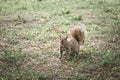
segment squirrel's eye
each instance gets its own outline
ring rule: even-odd
[[[61,43],[63,44],[64,42],[62,39]]]

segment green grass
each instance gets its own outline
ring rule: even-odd
[[[0,0],[0,80],[17,80],[15,79],[22,80],[47,80],[51,79],[72,80],[76,80],[93,79],[91,80],[101,79],[105,80],[114,79],[116,80],[119,79],[119,69],[120,64],[119,60],[120,52],[120,35],[120,14],[119,16],[120,8],[120,4],[119,0],[114,0],[116,1],[110,0]],[[64,60],[58,60],[59,54],[59,36],[69,34],[69,28],[74,25],[78,25],[81,22],[86,25],[87,35],[85,44],[83,48],[80,48],[80,60],[75,55],[70,61]]]

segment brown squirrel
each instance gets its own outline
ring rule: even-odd
[[[71,54],[73,54],[73,53],[77,55],[79,54],[79,51],[80,45],[84,44],[85,40],[85,32],[86,34],[85,26],[81,24],[80,26],[74,26],[70,28],[70,33],[72,37],[70,38],[67,37],[69,36],[64,37],[60,37],[60,57],[59,57],[61,60],[63,51],[67,52],[65,54],[68,58],[69,59]]]

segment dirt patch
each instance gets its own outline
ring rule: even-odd
[[[0,26],[3,26],[14,25],[14,26],[26,24],[31,24],[32,25],[41,23],[43,21],[35,20],[4,20],[0,21]]]
[[[25,46],[27,47],[22,47],[21,50],[23,51],[32,52],[36,52],[43,53],[43,49],[39,46]]]
[[[102,17],[95,15],[97,14],[94,14],[92,10],[86,10],[88,9],[84,10],[83,15],[82,21],[81,22],[89,24],[93,24],[103,27],[101,26],[106,26],[106,23],[104,22],[110,21],[114,21],[114,18],[107,17],[105,16],[100,16]]]
[[[97,17],[94,13],[93,15],[93,12],[89,10],[84,10],[86,11],[82,13],[84,14],[82,22],[86,23],[91,24],[97,19]]]

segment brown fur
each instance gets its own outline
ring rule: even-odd
[[[83,25],[79,26],[75,26],[71,28],[70,27],[70,31],[72,38],[68,38],[68,36],[64,37],[60,37],[60,58],[61,60],[63,51],[67,52],[65,53],[68,58],[70,58],[70,56],[73,52],[74,53],[77,55],[79,54],[79,49],[81,44],[84,44],[85,40],[85,30]]]
[[[60,39],[60,58],[62,58],[62,55],[63,51],[66,51],[66,55],[69,59],[70,57],[70,56],[72,53],[73,51],[77,56],[79,52],[79,48],[80,46],[77,41],[77,40],[73,38],[63,37],[61,38]]]
[[[85,29],[84,31],[83,27],[79,26],[75,26],[70,29],[71,36],[77,40],[80,45],[84,44],[85,40]]]

